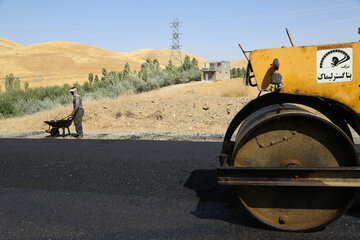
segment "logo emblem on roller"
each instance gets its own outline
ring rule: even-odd
[[[317,83],[326,83],[343,82],[352,81],[353,75],[353,48],[343,48],[339,49],[335,49],[317,50]]]

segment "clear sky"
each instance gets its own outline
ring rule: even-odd
[[[171,44],[171,31],[169,24],[176,14],[182,23],[181,31],[183,35],[181,40],[182,50],[189,52],[209,60],[233,60],[244,57],[236,44],[240,42],[246,50],[281,47],[290,45],[285,30],[286,26],[289,30],[296,45],[308,45],[360,41],[360,36],[357,32],[360,25],[360,0],[304,0],[300,1],[284,0],[269,1],[261,0],[242,1],[238,0],[153,0],[149,1],[131,0],[124,1],[120,0],[0,0],[0,37],[22,44],[27,45],[50,41],[71,41],[86,44],[119,52],[128,52],[142,48],[161,49],[169,49]]]

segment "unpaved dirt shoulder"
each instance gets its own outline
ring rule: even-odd
[[[191,134],[204,133],[216,133],[223,134],[226,130],[228,125],[239,110],[256,95],[251,91],[256,89],[246,87],[243,83],[242,79],[232,79],[230,80],[207,82],[195,82],[166,87],[161,89],[139,94],[122,95],[115,99],[84,99],[83,103],[85,110],[85,114],[83,120],[83,125],[84,133],[100,132],[109,133],[119,133],[119,134],[131,132],[142,133],[153,133],[159,135],[164,135],[164,133],[187,133]],[[72,110],[72,104],[67,106],[62,106],[49,111],[40,112],[30,116],[19,117],[0,120],[0,131],[35,132],[42,132],[49,127],[44,121],[61,119],[69,114]],[[73,124],[69,131],[75,132]]]
[[[179,133],[171,132],[159,133],[137,132],[89,132],[85,134],[83,139],[87,139],[118,140],[146,140],[169,141],[182,141],[205,142],[222,142],[224,134],[220,133]],[[82,141],[75,138],[75,134],[67,135],[64,137],[61,136],[57,137],[52,137],[47,133],[43,131],[29,131],[25,132],[13,131],[0,131],[0,138],[10,138],[33,139],[48,139],[69,140]]]

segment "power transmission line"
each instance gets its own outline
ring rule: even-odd
[[[181,33],[180,33],[179,29],[181,26],[181,22],[179,22],[177,16],[175,16],[175,20],[174,21],[170,23],[170,28],[172,28],[172,39],[171,52],[170,61],[172,61],[174,59],[178,59],[180,63],[181,64],[182,64],[182,60],[181,53],[180,48],[181,50],[180,39],[182,38],[179,36],[183,34]],[[178,56],[175,56],[176,55]]]

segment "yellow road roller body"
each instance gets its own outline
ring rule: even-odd
[[[350,107],[360,114],[360,42],[348,43],[311,46],[269,49],[255,50],[250,55],[250,60],[259,89],[269,89],[271,76],[275,72],[273,61],[276,57],[280,63],[279,69],[275,70],[282,75],[283,88],[282,93],[300,94],[330,98],[338,101]]]
[[[266,225],[279,230],[290,231],[312,231],[321,229],[341,216],[352,205],[360,184],[360,162],[350,126],[360,135],[360,71],[360,43],[344,43],[339,44],[256,50],[251,52],[246,77],[246,83],[259,88],[261,94],[242,108],[231,122],[226,132],[221,153],[219,159],[221,167],[217,169],[218,184],[233,185],[236,197],[252,215]]]

